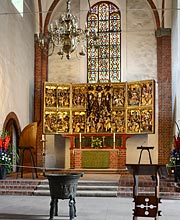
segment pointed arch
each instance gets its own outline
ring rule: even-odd
[[[42,7],[41,0],[38,0],[39,16],[39,27],[41,33],[42,31]]]
[[[16,129],[18,136],[19,138],[21,131],[20,124],[16,114],[14,112],[10,112],[6,117],[6,118],[3,125],[3,129],[6,129],[8,125],[9,122],[12,121],[13,121],[13,123]]]
[[[44,28],[44,33],[47,33],[48,27],[49,22],[53,11],[57,5],[60,1],[61,0],[54,0],[49,9],[47,15],[45,19]]]
[[[147,1],[152,9],[155,19],[156,23],[156,27],[157,29],[160,28],[160,20],[159,16],[158,11],[153,1],[154,0],[147,0]]]
[[[88,64],[87,67],[88,77],[87,81],[90,83],[105,82],[120,82],[121,78],[121,14],[119,9],[114,3],[107,1],[101,1],[91,6],[91,11],[87,15],[87,22],[88,28],[90,32],[90,39],[88,40],[87,53],[87,60]],[[98,43],[100,47],[96,47],[96,43],[94,40],[96,33],[97,32],[100,39],[102,39]]]

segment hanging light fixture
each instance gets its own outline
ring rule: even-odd
[[[63,59],[65,53],[67,59],[71,59],[71,53],[75,51],[80,43],[81,47],[81,51],[78,55],[85,56],[86,52],[86,44],[87,40],[89,37],[89,31],[86,26],[84,30],[79,27],[78,23],[78,19],[76,16],[72,15],[70,10],[71,0],[67,0],[66,4],[67,4],[66,12],[63,14],[59,16],[59,18],[49,25],[47,33],[45,37],[42,33],[38,36],[38,40],[39,44],[42,49],[48,49],[48,54],[49,56],[53,54],[55,47],[56,47],[60,48],[57,54]]]

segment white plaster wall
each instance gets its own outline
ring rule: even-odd
[[[126,32],[126,48],[127,48],[126,52],[127,56],[126,65],[126,72],[124,76],[124,81],[134,81],[150,79],[155,79],[155,88],[157,88],[157,50],[155,34],[155,24],[153,16],[149,6],[146,1],[142,0],[128,0],[126,4],[127,4],[127,12],[126,16],[127,18],[126,25],[127,23]],[[142,146],[140,145],[149,146],[155,146],[154,150],[151,152],[152,158],[153,163],[157,163],[158,159],[158,135],[157,131],[158,123],[158,105],[157,94],[158,90],[155,89],[156,93],[155,98],[155,134],[149,135],[136,135],[128,139],[127,144],[127,163],[137,163],[139,156],[139,150],[137,150],[137,146]],[[149,163],[149,158],[147,152],[143,153],[142,162],[145,163]]]
[[[125,1],[121,0],[112,1],[120,8],[122,14],[122,57],[122,81],[130,81],[146,79],[157,79],[157,67],[156,46],[155,29],[155,25],[153,15],[148,4],[146,0],[131,0]],[[75,83],[81,83],[87,81],[87,70],[86,66],[87,62],[86,57],[79,57],[75,51],[72,55],[71,60],[64,59],[60,61],[60,57],[56,53],[49,57],[48,81],[53,82],[68,83],[66,82]],[[86,1],[81,1],[79,5],[72,5],[72,11],[74,12],[74,7],[76,8],[75,12],[77,11],[77,7],[79,7],[80,15],[80,23],[82,28],[86,21],[86,15],[88,10],[88,6]],[[98,1],[93,0],[95,1],[91,1],[91,6]]]
[[[76,52],[72,53],[72,57],[71,60],[68,60],[64,57],[62,61],[59,56],[55,53],[51,56],[49,57],[48,76],[48,81],[50,82],[71,83],[86,83],[87,81],[87,61],[86,57],[80,57],[78,54],[80,50],[80,47]],[[113,0],[111,1],[119,7],[121,11],[122,21],[122,32],[123,30],[122,39],[122,64],[122,73],[126,72],[126,58],[125,60],[126,54],[126,1],[124,0]],[[84,29],[85,24],[86,22],[86,18],[89,8],[88,1],[81,0],[77,0],[75,4],[72,0],[71,6],[71,10],[73,14],[80,18],[79,23],[80,23],[80,27]],[[63,2],[60,2],[60,3],[56,9],[56,11],[58,14],[62,12],[64,8]],[[95,4],[98,0],[93,0],[89,2],[91,3],[91,5]],[[53,18],[57,17],[57,15],[53,14]],[[123,78],[123,74],[122,75],[122,80]],[[56,50],[58,53],[58,48],[57,50]]]
[[[172,26],[172,11],[174,14],[173,10],[174,10],[172,6],[173,4],[173,2],[177,1],[175,0],[168,0],[168,1],[166,0],[165,3],[165,8],[164,17],[161,19],[164,19],[164,26],[167,28],[171,28]]]
[[[157,79],[157,64],[156,47],[155,28],[152,14],[150,10],[149,6],[146,1],[142,0],[128,0],[127,3],[127,33],[126,46],[127,44],[127,63],[126,72],[125,81],[130,81],[148,79]]]
[[[0,122],[0,131],[6,117],[10,112],[14,112],[17,116],[19,120],[21,128],[23,128],[32,121],[33,111],[34,78],[34,18],[31,13],[25,13],[22,18],[11,3],[11,1],[0,1],[0,40],[1,44],[0,49],[0,101],[1,105]],[[26,1],[30,8],[25,7],[24,11],[29,12],[29,9],[33,9],[32,1]]]
[[[46,143],[45,154],[46,152],[45,161],[45,168],[48,169],[58,168],[59,169],[66,168],[70,168],[70,160],[69,143],[67,144],[66,142],[70,141],[69,140],[65,138],[64,138],[60,135],[46,135]]]
[[[153,79],[156,81],[155,86],[157,88],[157,58],[156,51],[155,22],[152,12],[149,5],[146,0],[117,0],[112,2],[116,4],[121,10],[122,22],[122,33],[121,37],[122,47],[121,54],[122,52],[122,81],[135,81],[147,79]],[[59,56],[55,54],[49,58],[48,81],[52,82],[67,83],[82,83],[86,82],[87,76],[86,57],[80,58],[79,59],[75,52],[72,56],[71,60],[65,60],[67,59],[60,60]],[[156,113],[155,118],[156,123],[155,134],[149,135],[137,135],[128,139],[127,144],[127,163],[134,163],[138,161],[139,152],[136,146],[143,145],[155,147],[152,152],[152,159],[155,164],[158,160],[158,144],[157,129],[158,125],[157,122],[158,110],[157,89],[156,90],[156,97],[155,101],[156,105],[155,109]],[[86,1],[80,1],[78,6],[76,3],[76,16],[77,14],[77,7],[79,7],[80,16],[80,24],[82,28],[85,23],[87,11],[88,11],[88,5]],[[142,162],[149,162],[149,159],[145,153],[142,158]],[[95,4],[97,0],[92,0],[91,5]],[[74,13],[73,5],[72,3],[72,10]]]
[[[55,48],[55,53],[51,56],[49,57],[48,76],[48,81],[50,82],[71,83],[79,83],[86,82],[87,80],[86,73],[86,69],[80,67],[87,62],[85,57],[81,57],[79,56],[80,48],[79,48],[74,52],[71,55],[71,59],[69,60],[66,59],[66,55],[65,54],[62,60],[61,60],[59,56],[58,54],[57,56],[58,48]],[[71,1],[71,10],[72,14],[80,18],[80,13],[86,11],[87,14],[87,10],[80,11],[80,0],[79,0],[75,2]],[[66,10],[66,6],[65,2],[60,2],[55,11],[58,14],[53,14],[53,17],[56,18],[59,16],[56,16],[62,13]],[[81,26],[84,30],[85,23],[84,19],[83,23],[81,19]]]

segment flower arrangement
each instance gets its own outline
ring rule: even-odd
[[[169,165],[171,166],[175,166],[178,159],[179,161],[180,159],[180,129],[176,121],[175,123],[176,125],[178,130],[177,137],[176,134],[173,138],[174,142],[174,148],[170,153],[170,158]]]
[[[101,139],[97,138],[93,139],[92,140],[92,147],[95,148],[102,148],[102,143]]]
[[[11,164],[12,166],[11,159],[11,152],[9,151],[10,141],[10,137],[6,131],[3,131],[1,135],[0,136],[0,165],[4,165],[6,169],[7,174],[8,173],[11,172]]]

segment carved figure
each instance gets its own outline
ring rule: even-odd
[[[69,88],[65,88],[61,87],[63,88],[58,88],[58,106],[61,107],[69,107],[70,103],[70,93]]]
[[[140,128],[140,113],[137,109],[137,111],[135,110],[132,110],[128,111],[128,121],[127,125],[128,131],[133,132],[139,132]]]
[[[141,114],[141,131],[144,132],[151,132],[152,130],[152,111],[150,110],[143,110]]]
[[[45,106],[50,107],[55,107],[56,105],[56,89],[54,88],[46,88],[45,104]]]
[[[152,83],[145,83],[147,84],[143,84],[142,89],[141,104],[144,105],[151,105],[152,103]]]
[[[73,92],[72,103],[74,107],[85,107],[86,101],[86,88],[84,86],[81,86],[73,88]]]
[[[140,101],[140,86],[138,85],[130,85],[128,88],[128,104],[131,106],[139,105]]]

